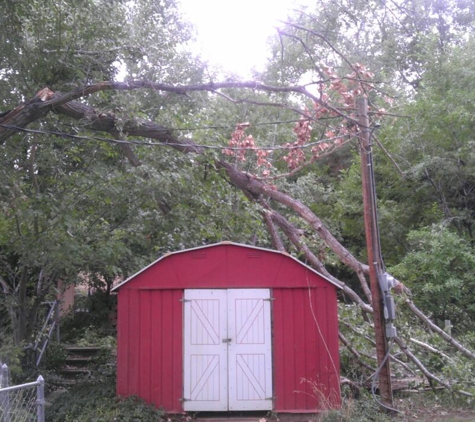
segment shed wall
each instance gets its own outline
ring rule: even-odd
[[[117,394],[121,396],[136,395],[157,406],[162,407],[171,412],[182,412],[182,373],[183,369],[182,356],[182,290],[140,290],[123,288],[120,292],[118,302],[118,350],[117,373]]]
[[[340,405],[339,368],[338,321],[336,307],[336,295],[335,290],[332,286],[328,288],[307,289],[303,288],[293,289],[273,289],[273,325],[274,347],[273,353],[274,369],[274,394],[276,398],[274,407],[276,411],[304,412],[318,408],[332,406],[336,407]]]

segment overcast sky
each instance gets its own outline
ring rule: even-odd
[[[254,67],[261,69],[265,62],[267,38],[275,33],[275,28],[278,24],[278,20],[285,20],[289,9],[300,3],[308,3],[310,0],[241,0],[237,1],[223,0],[179,0],[183,11],[188,19],[197,27],[199,39],[198,51],[211,63],[221,65],[225,70],[232,71],[244,77],[249,76],[250,70]]]

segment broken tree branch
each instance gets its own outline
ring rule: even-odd
[[[343,118],[350,123],[357,124],[356,120],[348,114],[311,93],[303,85],[289,86],[274,86],[256,82],[229,82],[182,85],[172,85],[153,82],[132,80],[125,82],[106,81],[81,87],[67,93],[56,93],[47,87],[40,91],[30,100],[1,116],[0,121],[0,142],[3,142],[17,132],[19,128],[23,128],[45,116],[51,111],[67,113],[65,109],[59,107],[68,105],[72,108],[78,109],[79,105],[87,106],[82,103],[71,105],[71,102],[102,91],[126,91],[142,89],[151,89],[157,92],[167,92],[182,95],[192,92],[205,91],[215,93],[224,89],[245,89],[270,93],[288,93],[299,94],[312,100],[334,114]],[[296,111],[294,107],[285,104],[267,103],[271,106],[288,107]],[[136,128],[139,132],[134,136],[140,136],[140,128]],[[74,109],[70,113],[75,114]],[[106,123],[111,121],[105,120]],[[107,131],[107,129],[99,129]]]
[[[414,314],[429,327],[432,331],[437,333],[441,337],[448,343],[454,347],[465,356],[471,359],[475,359],[475,353],[471,351],[465,347],[456,340],[433,322],[419,309],[417,307],[407,296],[405,302],[405,303],[412,312]]]
[[[438,355],[444,358],[444,359],[451,360],[451,358],[447,355],[441,351],[428,344],[411,337],[410,339],[409,337],[409,341],[421,347],[430,352]]]

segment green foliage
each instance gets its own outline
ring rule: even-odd
[[[7,364],[10,374],[13,379],[17,379],[23,375],[23,364],[25,356],[24,345],[22,344],[14,344],[11,337],[0,333],[0,360],[2,364]]]
[[[347,304],[339,303],[339,311],[340,331],[350,342],[352,347],[361,352],[361,357],[358,359],[345,347],[340,350],[340,364],[342,376],[363,384],[372,374],[368,368],[363,366],[362,363],[375,368],[375,361],[369,357],[374,344],[372,340],[374,336],[374,328],[370,321],[364,319],[362,314],[354,304]]]
[[[112,335],[105,336],[101,334],[101,332],[94,327],[87,327],[84,333],[75,343],[77,346],[81,346],[85,347],[90,346],[97,346],[108,351],[114,351],[117,345],[116,340],[116,336]]]
[[[412,290],[415,302],[423,309],[430,313],[437,322],[442,325],[444,320],[451,320],[456,327],[458,331],[462,332],[466,329],[471,329],[475,320],[475,305],[471,294],[475,288],[475,255],[473,251],[473,247],[456,234],[445,228],[436,226],[429,229],[423,229],[409,233],[408,240],[411,248],[400,264],[389,269],[395,276],[404,280]]]
[[[292,23],[284,27],[273,45],[273,54],[267,75],[275,82],[295,84],[303,79],[321,79],[319,72],[322,64],[333,66],[343,74],[347,73],[349,64],[363,63],[376,75],[376,80],[387,82],[385,93],[394,92],[399,97],[406,91],[419,88],[420,81],[428,63],[434,62],[445,50],[461,43],[467,33],[472,33],[475,11],[471,2],[460,1],[419,0],[386,2],[358,0],[320,1],[315,8],[309,7],[296,13],[288,19]],[[392,88],[400,89],[397,93]]]
[[[21,70],[22,78],[12,72],[5,72],[2,77],[4,84],[17,87],[11,93],[17,95],[31,95],[31,91],[48,86],[54,89],[62,89],[74,87],[78,82],[112,77],[116,71],[113,63],[117,58],[117,50],[125,49],[120,40],[126,40],[124,6],[124,1],[118,0],[97,2],[86,0],[78,2],[63,0],[52,4],[42,1],[22,1],[6,4],[2,12],[0,37],[2,46],[6,49],[3,58],[2,69]]]
[[[60,343],[52,341],[48,344],[44,358],[41,366],[47,370],[59,370],[65,364],[65,360],[67,356],[67,353],[63,345]]]
[[[115,345],[115,341],[111,340],[115,335],[115,328],[111,325],[110,314],[116,301],[116,296],[111,296],[99,290],[88,296],[76,297],[73,309],[61,319],[61,339],[63,343],[85,346],[103,346],[108,349],[112,349]]]
[[[397,180],[381,165],[384,183],[378,186],[383,212],[387,203],[393,202],[391,220],[382,221],[382,230],[390,228],[393,245],[405,248],[400,251],[398,259],[390,258],[389,264],[394,272],[413,289],[414,301],[424,310],[431,313],[441,326],[445,319],[450,319],[459,333],[472,327],[474,306],[470,298],[473,287],[473,246],[475,166],[475,157],[472,146],[475,75],[472,58],[475,43],[471,38],[463,47],[445,51],[436,62],[428,64],[422,83],[423,88],[412,101],[399,111],[412,119],[396,119],[393,125],[382,129],[381,136],[390,152],[402,165],[405,174]],[[388,190],[386,180],[391,181]]]
[[[177,223],[169,213],[168,197],[178,201],[173,182],[185,178],[189,160],[164,149],[152,155],[149,148],[137,149],[136,154],[144,162],[140,169],[130,168],[121,149],[106,143],[67,140],[39,134],[15,137],[0,146],[0,159],[0,276],[6,287],[0,300],[0,314],[10,323],[1,328],[12,334],[15,342],[29,341],[40,324],[39,303],[55,297],[55,285],[59,279],[67,283],[77,283],[79,273],[88,274],[91,285],[109,287],[118,276],[125,277],[152,261],[160,250],[175,249],[193,237],[183,224]],[[52,5],[43,1],[20,1],[6,5],[0,18],[2,57],[0,64],[0,110],[17,105],[45,86],[55,90],[70,90],[82,84],[114,79],[119,69],[135,78],[149,78],[164,82],[199,81],[202,70],[181,46],[189,39],[188,25],[181,19],[174,1],[143,1],[132,3],[119,0],[73,2],[65,0]],[[193,107],[187,99],[163,98],[157,94],[101,93],[88,100],[100,110],[113,108],[117,119],[155,119],[159,114],[163,122],[173,126],[180,114],[187,115]],[[52,114],[40,129],[92,135],[82,127],[84,122],[60,120]],[[171,227],[179,233],[187,233],[183,243],[166,236]],[[170,181],[165,190],[165,179]]]
[[[411,120],[403,119],[394,120],[393,125],[383,128],[381,137],[392,154],[403,167],[404,177],[395,187],[393,199],[405,207],[397,214],[411,216],[411,220],[406,220],[416,229],[440,222],[455,228],[462,237],[473,240],[473,187],[475,183],[475,158],[472,145],[474,102],[475,72],[471,59],[475,46],[471,39],[461,48],[455,48],[441,56],[437,62],[427,66],[426,73],[422,81],[424,89],[419,92],[414,101],[401,108],[400,113],[411,116]]]
[[[324,411],[319,414],[317,420],[319,422],[389,422],[393,419],[388,414],[384,413],[376,402],[371,397],[364,397],[358,400],[350,399],[344,399],[340,409],[333,409]]]
[[[473,394],[475,391],[473,387],[473,378],[475,374],[475,363],[457,351],[447,342],[439,336],[432,333],[407,309],[404,297],[396,296],[397,317],[395,321],[398,337],[402,339],[423,364],[425,368],[445,382],[453,385],[454,391],[461,390]],[[346,347],[340,348],[341,375],[360,385],[368,385],[371,381],[377,367],[375,354],[374,327],[371,321],[364,317],[357,306],[339,304],[340,330],[352,348],[358,352],[358,358]],[[392,355],[404,364],[395,361],[391,363],[391,374],[400,379],[411,377],[414,381],[410,388],[419,389],[424,383],[424,377],[419,368],[414,366],[411,361],[399,349],[395,343],[391,343],[390,349]],[[458,341],[462,342],[465,346],[473,348],[475,338],[472,332],[466,331],[460,334],[455,333]],[[465,405],[470,404],[473,399],[465,397],[460,399]],[[439,400],[443,400],[444,394],[435,397]],[[432,386],[437,386],[437,382],[432,381]]]
[[[103,383],[86,384],[82,384],[73,387],[55,399],[51,406],[47,408],[47,420],[53,422],[80,422],[84,421],[99,422],[107,422],[120,421],[127,422],[131,421],[144,422],[155,422],[163,419],[163,412],[152,406],[148,405],[142,400],[133,397],[125,399],[115,397],[115,382],[114,378],[108,378]]]

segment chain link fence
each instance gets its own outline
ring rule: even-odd
[[[13,386],[9,386],[9,373],[7,365],[0,362],[0,422],[45,422],[44,399],[44,381],[41,375],[38,377],[37,381]]]

